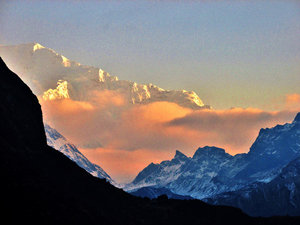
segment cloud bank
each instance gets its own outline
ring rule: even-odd
[[[116,181],[130,181],[137,173],[151,162],[159,162],[172,157],[176,148],[191,156],[199,146],[212,145],[224,148],[231,154],[247,152],[257,136],[261,128],[269,127],[291,121],[300,109],[300,94],[287,95],[284,103],[285,109],[280,111],[269,112],[258,109],[248,108],[249,109],[234,108],[226,110],[191,110],[169,102],[156,102],[148,104],[128,106],[122,96],[116,92],[107,90],[103,91],[95,91],[88,102],[63,99],[48,102],[40,98],[45,120],[58,130],[74,143],[80,147],[83,152],[92,161],[101,165]]]

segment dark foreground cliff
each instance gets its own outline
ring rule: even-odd
[[[110,224],[114,225],[125,224],[215,224],[297,224],[298,218],[286,217],[263,219],[249,217],[236,208],[219,206],[211,206],[197,200],[169,200],[165,198],[160,198],[152,200],[134,197],[114,187],[104,180],[93,177],[62,154],[47,146],[43,125],[41,109],[37,99],[26,85],[20,80],[18,76],[11,72],[0,58],[0,146],[1,162],[0,167],[1,189],[1,220],[7,224],[81,224],[85,225],[102,224]]]

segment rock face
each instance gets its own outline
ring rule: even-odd
[[[189,195],[195,198],[201,199],[208,198],[221,193],[240,189],[254,182],[262,182],[267,183],[274,179],[281,171],[281,169],[294,159],[300,156],[300,129],[299,112],[294,121],[283,125],[278,125],[273,128],[261,129],[259,135],[247,154],[240,154],[233,156],[229,155],[222,149],[214,147],[209,147],[199,148],[195,153],[193,157],[188,157],[178,151],[173,159],[169,161],[164,161],[159,164],[151,164],[139,173],[132,183],[128,184],[125,188],[128,191],[150,186],[158,188],[164,187],[177,194],[184,195]]]
[[[92,175],[99,178],[105,179],[115,186],[117,186],[117,185],[113,179],[99,166],[90,162],[77,148],[76,146],[68,142],[66,138],[63,136],[56,130],[49,126],[50,125],[45,124],[45,129],[47,140],[47,144],[65,155],[79,166],[84,169]]]
[[[114,91],[122,96],[128,104],[145,104],[160,101],[164,101],[176,103],[181,106],[194,109],[211,108],[205,105],[195,92],[182,90],[181,91],[171,90],[165,90],[152,84],[138,84],[134,82],[123,80],[119,80],[119,78],[111,75],[101,69],[89,66],[84,66],[72,61],[50,49],[43,46],[37,43],[31,43],[13,46],[0,46],[0,54],[11,69],[18,74],[20,74],[22,79],[26,82],[37,95],[42,96],[46,100],[51,100],[65,98],[69,98],[81,101],[88,101],[95,98],[95,91],[100,91],[107,90]]]
[[[24,146],[28,145],[36,147],[46,146],[46,138],[43,125],[40,121],[42,121],[41,107],[40,106],[37,99],[28,87],[20,80],[18,76],[11,72],[7,74],[9,70],[0,57],[1,79],[0,85],[1,97],[0,111],[1,125],[1,136],[2,140],[16,146]]]
[[[274,178],[271,182],[267,183],[256,182],[237,191],[224,193],[205,200],[209,203],[220,205],[228,205],[241,208],[245,212],[250,215],[255,216],[289,215],[296,216],[300,216],[300,156],[298,158],[290,162],[287,166],[283,168],[281,173]]]
[[[237,178],[241,178],[242,179],[246,176],[250,176],[250,179],[255,180],[260,179],[258,178],[270,173],[270,171],[277,171],[294,159],[300,154],[300,124],[299,117],[300,113],[298,113],[295,118],[293,122],[282,125],[278,125],[272,128],[262,129],[260,130],[259,135],[250,149],[248,156],[249,162],[243,171],[237,174]]]
[[[4,207],[1,212],[1,219],[11,224],[69,224],[87,224],[91,225],[98,224],[112,225],[125,224],[175,224],[250,224],[274,224],[275,218],[265,219],[248,217],[238,209],[230,207],[216,207],[197,200],[170,200],[163,198],[152,200],[143,199],[132,196],[114,187],[103,179],[94,177],[81,168],[61,153],[47,145],[40,106],[37,99],[26,85],[13,73],[7,69],[0,57],[0,114],[1,118],[0,135],[0,146],[1,162],[0,166],[1,188],[1,203]],[[283,224],[296,224],[298,218],[276,218],[276,222]]]

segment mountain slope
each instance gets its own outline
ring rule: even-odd
[[[233,156],[226,153],[225,150],[219,148],[206,146],[197,150],[192,158],[188,157],[177,151],[175,157],[169,161],[164,161],[158,165],[152,163],[139,173],[135,179],[124,188],[129,191],[148,186],[159,188],[167,188],[176,194],[187,195],[200,199],[207,198],[225,192],[237,190],[254,182],[268,182],[275,178],[280,172],[283,167],[296,158],[300,156],[300,114],[298,114],[293,122],[282,125],[278,125],[273,128],[261,129],[259,135],[247,154],[240,154]]]
[[[117,185],[107,173],[99,166],[92,163],[78,150],[76,146],[68,142],[67,139],[54,129],[48,125],[46,123],[45,125],[45,129],[47,140],[47,144],[57,150],[61,152],[78,165],[94,176],[100,178],[105,179],[115,186]]]
[[[250,215],[255,216],[289,215],[296,216],[300,216],[300,157],[287,164],[287,166],[283,168],[281,173],[269,183],[254,183],[240,190],[233,192],[223,193],[206,200],[208,203],[220,205],[228,205],[238,207]]]
[[[205,106],[202,101],[195,92],[182,90],[181,91],[171,90],[165,90],[152,84],[138,84],[134,82],[123,80],[119,80],[117,76],[112,76],[101,69],[89,66],[84,66],[72,61],[50,49],[43,46],[37,43],[31,43],[12,46],[0,46],[0,55],[14,72],[21,75],[21,78],[29,85],[36,95],[41,96],[46,100],[51,100],[65,98],[70,98],[74,100],[84,101],[88,101],[95,97],[95,91],[108,90],[114,91],[124,97],[128,104],[145,104],[160,101],[174,102],[181,106],[194,109],[209,108],[209,106]]]
[[[300,155],[300,113],[298,113],[295,118],[293,122],[282,125],[278,125],[272,128],[261,129],[257,138],[251,147],[249,152],[247,156],[249,162],[247,166],[240,172],[235,177],[242,179],[245,177],[250,177],[251,180],[256,180],[261,177],[265,174],[269,174],[272,170],[277,171],[294,159]]]
[[[160,196],[165,195],[170,199],[178,199],[182,200],[189,199],[193,199],[189,196],[184,196],[175,194],[168,189],[166,188],[160,188],[148,187],[144,187],[135,191],[129,192],[131,194],[135,196],[142,197],[146,197],[152,199],[158,198]]]
[[[131,196],[123,191],[114,187],[103,179],[99,179],[91,175],[77,165],[60,152],[55,150],[47,145],[40,106],[37,99],[26,85],[13,73],[9,70],[0,57],[0,116],[1,120],[0,133],[0,151],[1,157],[0,172],[2,193],[1,202],[3,206],[1,219],[11,224],[21,224],[25,223],[36,224],[87,224],[91,225],[98,224],[202,224],[297,224],[300,219],[286,217],[265,219],[248,217],[238,209],[230,207],[211,206],[198,200],[188,200],[184,201],[160,199],[152,201]]]

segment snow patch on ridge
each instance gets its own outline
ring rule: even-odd
[[[45,48],[45,47],[37,43],[35,43],[33,47],[33,52],[34,52],[41,49]]]
[[[57,86],[56,89],[50,89],[44,92],[43,97],[44,100],[52,100],[61,99],[70,98],[69,92],[68,89],[68,82],[66,81],[60,80],[57,82]]]

